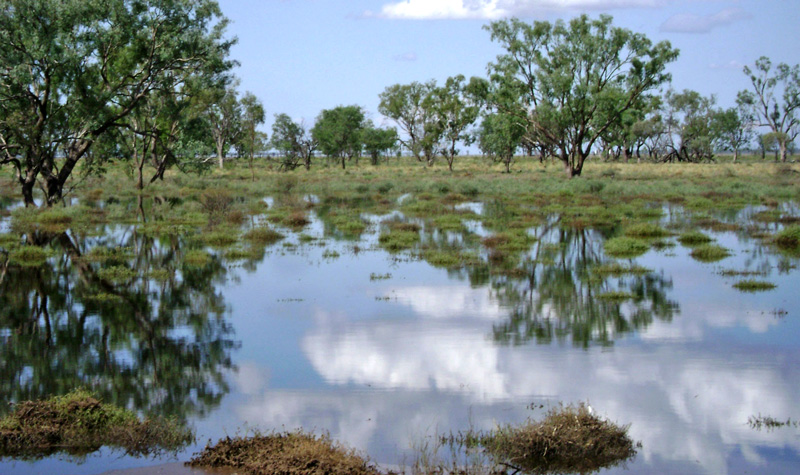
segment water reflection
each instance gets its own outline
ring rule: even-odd
[[[206,413],[218,405],[229,388],[222,374],[232,367],[231,352],[235,347],[232,325],[226,320],[224,298],[215,285],[227,270],[215,256],[202,265],[194,266],[182,262],[188,245],[180,236],[160,241],[130,227],[97,239],[73,233],[36,233],[28,236],[28,241],[50,248],[53,255],[45,265],[31,267],[9,264],[7,256],[0,256],[3,271],[0,280],[0,325],[3,341],[0,351],[0,390],[6,400],[38,399],[67,392],[76,387],[89,387],[105,400],[147,413],[186,418]]]

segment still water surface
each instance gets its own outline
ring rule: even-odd
[[[386,468],[412,461],[413,447],[434,434],[471,428],[486,429],[543,415],[539,406],[587,401],[596,412],[630,428],[630,436],[643,444],[635,461],[606,473],[797,473],[800,469],[800,432],[794,427],[755,431],[747,419],[760,415],[800,421],[800,275],[797,258],[782,256],[753,238],[731,232],[709,233],[734,255],[716,263],[697,262],[681,244],[620,261],[651,269],[644,274],[598,275],[591,269],[614,260],[604,256],[602,233],[545,227],[530,231],[537,236],[523,275],[500,276],[475,270],[444,270],[403,253],[391,254],[377,247],[377,226],[357,241],[326,239],[326,225],[317,219],[303,233],[319,239],[302,243],[296,233],[249,261],[229,261],[217,255],[200,267],[181,264],[188,244],[179,237],[161,238],[138,234],[134,226],[111,226],[98,238],[69,232],[50,243],[55,252],[46,267],[8,270],[3,285],[3,397],[16,400],[61,393],[82,382],[100,388],[104,398],[142,411],[183,417],[196,428],[198,443],[177,456],[182,462],[211,440],[255,430],[302,428],[329,432],[331,437],[363,451]],[[61,473],[86,474],[167,463],[171,460],[133,460],[104,450],[79,462],[57,457],[36,462],[0,461],[0,474]],[[90,261],[75,258],[97,246],[129,246],[138,278],[99,293],[95,284],[105,281]],[[722,275],[725,269],[757,271],[777,289],[747,294],[732,287],[742,277]],[[48,307],[51,325],[46,328],[32,301]],[[622,302],[600,297],[611,290],[632,294]],[[460,235],[436,232],[428,238],[458,242]],[[663,225],[684,219],[680,211],[668,210]],[[746,220],[748,209],[728,219]],[[171,277],[158,277],[157,269],[168,269]]]

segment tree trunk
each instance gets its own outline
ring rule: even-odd
[[[787,144],[785,140],[780,142],[780,159],[782,163],[786,163],[787,159]]]
[[[26,207],[35,207],[35,204],[33,196],[33,190],[36,180],[36,176],[33,171],[29,171],[24,178],[20,180],[23,198],[24,203]]]
[[[341,157],[341,161],[342,169],[344,170],[346,167],[346,159],[344,155]]]

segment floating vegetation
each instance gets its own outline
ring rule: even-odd
[[[226,437],[213,446],[207,447],[200,453],[196,454],[186,465],[194,467],[225,468],[232,468],[251,474],[281,474],[285,475],[326,474],[376,475],[381,473],[366,457],[333,441],[326,435],[318,436],[299,431],[263,435],[258,433],[249,437]]]
[[[750,416],[748,419],[748,424],[752,429],[759,430],[765,429],[770,430],[781,428],[791,427],[796,428],[800,427],[800,422],[789,419],[785,420],[786,421],[776,419],[770,416],[763,416],[759,414],[758,416]]]
[[[682,244],[686,246],[695,246],[709,243],[713,241],[713,239],[707,235],[701,232],[696,230],[692,230],[682,234],[678,237],[678,241]]]
[[[63,453],[73,456],[82,456],[96,451],[103,446],[123,450],[127,455],[146,456],[167,452],[175,452],[193,441],[194,437],[190,430],[173,420],[157,419],[140,420],[134,412],[103,403],[87,391],[77,390],[68,394],[40,401],[25,401],[14,404],[12,413],[0,421],[0,457],[12,457],[22,459],[37,459],[57,453]]]
[[[724,269],[719,272],[720,275],[728,277],[743,276],[766,276],[768,272],[764,271],[754,271],[744,270],[728,269]]]
[[[722,246],[711,244],[703,244],[694,248],[690,254],[693,258],[701,262],[705,262],[707,263],[719,261],[728,257],[731,255],[730,251]]]
[[[375,281],[391,279],[392,275],[391,273],[379,274],[375,273],[371,273],[370,275],[370,279],[371,281]]]
[[[617,237],[608,240],[605,242],[604,247],[607,254],[613,257],[627,258],[628,257],[635,257],[645,253],[650,247],[647,243],[637,238],[625,237]]]
[[[340,253],[334,250],[327,249],[323,252],[322,256],[324,259],[328,259],[333,260],[338,258],[342,255]]]
[[[739,281],[732,286],[740,291],[747,292],[756,292],[767,291],[775,289],[776,285],[770,282],[751,279]]]

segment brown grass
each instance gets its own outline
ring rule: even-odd
[[[480,443],[498,464],[527,473],[589,473],[600,469],[618,465],[633,458],[636,453],[635,445],[627,434],[627,427],[622,427],[593,415],[585,405],[569,406],[551,409],[542,421],[530,421],[524,425],[503,427],[488,435],[481,437]]]
[[[345,448],[334,442],[327,436],[317,436],[299,431],[265,435],[257,434],[248,438],[239,437],[222,439],[214,447],[206,447],[204,451],[196,455],[186,464],[195,467],[227,467],[236,469],[249,474],[280,474],[289,475],[334,474],[372,475],[380,473],[374,465],[353,450]]]

